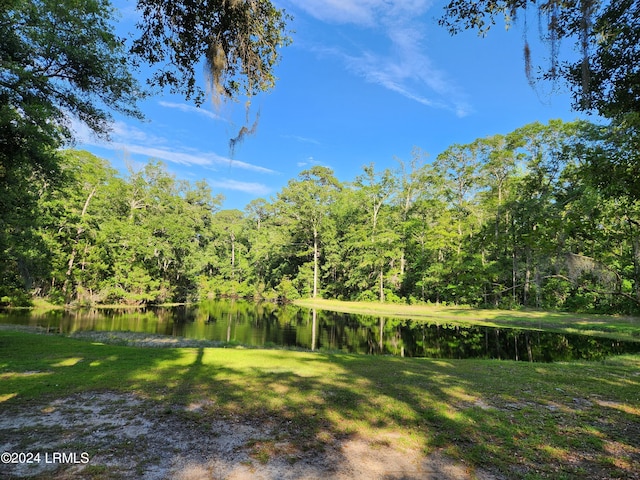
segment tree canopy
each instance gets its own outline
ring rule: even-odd
[[[112,8],[107,0],[89,0],[84,2],[40,0],[29,2],[9,0],[0,4],[0,34],[3,40],[0,46],[0,141],[3,166],[5,170],[10,163],[31,162],[37,165],[45,165],[48,151],[71,140],[70,121],[74,117],[83,122],[99,135],[106,135],[109,129],[112,111],[142,117],[136,105],[141,92],[131,70],[123,41],[114,33]]]
[[[287,16],[284,11],[276,9],[270,0],[214,0],[194,2],[179,0],[138,0],[137,7],[143,16],[137,26],[141,34],[134,40],[132,51],[143,61],[158,68],[150,80],[150,84],[162,87],[170,87],[171,91],[183,94],[188,99],[192,98],[198,103],[202,103],[205,93],[197,84],[196,69],[204,59],[211,92],[215,95],[232,98],[242,93],[250,97],[259,92],[273,88],[275,81],[273,69],[279,58],[278,49],[290,42],[285,32]]]
[[[340,182],[329,168],[316,166],[299,174],[270,199],[255,200],[244,210],[219,210],[221,199],[204,183],[177,180],[157,161],[121,177],[106,162],[85,152],[65,152],[61,159],[62,181],[51,185],[41,179],[32,180],[32,202],[18,206],[33,224],[14,222],[12,235],[0,235],[0,295],[9,303],[35,295],[62,302],[81,303],[122,302],[136,304],[196,299],[222,295],[280,299],[308,296],[392,302],[438,302],[498,307],[530,307],[613,313],[640,312],[640,201],[635,163],[626,151],[637,148],[635,133],[615,125],[601,126],[582,121],[566,123],[556,119],[546,124],[535,122],[506,133],[450,146],[426,164],[422,150],[414,149],[411,162],[399,162],[398,168],[379,170],[371,163],[351,182]]]
[[[502,17],[508,26],[516,21],[522,23],[525,30],[524,50],[525,68],[528,76],[533,79],[528,33],[527,19],[532,13],[537,16],[541,40],[549,45],[551,62],[537,75],[541,79],[565,78],[572,91],[576,110],[595,112],[607,118],[616,119],[638,110],[640,102],[640,3],[636,0],[571,0],[567,1],[551,0],[544,1],[524,0],[451,0],[445,7],[445,12],[440,21],[452,34],[464,29],[475,29],[483,36],[494,26],[498,18]],[[561,40],[570,40],[581,54],[578,60],[558,59]]]
[[[82,123],[100,137],[108,138],[114,112],[142,119],[138,101],[149,93],[136,79],[136,68],[143,64],[154,67],[148,82],[151,87],[167,87],[198,103],[202,103],[205,92],[196,82],[196,69],[205,64],[214,96],[232,99],[243,94],[249,96],[272,87],[275,81],[273,69],[279,58],[279,48],[288,42],[285,32],[286,15],[268,0],[215,0],[207,1],[167,0],[139,0],[136,7],[141,14],[137,27],[139,35],[129,44],[115,32],[117,12],[108,0],[2,0],[0,5],[0,172],[0,281],[7,291],[21,291],[23,287],[30,288],[36,264],[43,265],[34,248],[23,250],[22,245],[35,245],[24,236],[32,234],[43,195],[65,183],[64,164],[58,149],[74,142],[74,120]],[[74,234],[70,234],[71,244],[63,290],[68,295],[78,246],[86,226],[77,226]],[[161,270],[166,276],[179,262],[173,257]],[[86,194],[88,207],[99,184],[95,183]]]
[[[275,81],[273,69],[279,58],[278,49],[288,42],[285,32],[286,15],[267,0],[226,1],[220,0],[193,2],[181,0],[139,0],[136,5],[142,16],[137,25],[139,35],[130,46],[115,33],[116,13],[109,0],[63,1],[37,0],[30,2],[7,0],[0,3],[0,34],[3,39],[0,49],[0,135],[2,174],[10,162],[28,162],[38,165],[50,164],[52,150],[73,140],[70,124],[74,117],[100,136],[108,136],[113,112],[142,118],[137,101],[146,94],[134,77],[135,66],[144,63],[155,68],[149,79],[150,85],[169,88],[201,104],[205,93],[196,83],[196,68],[206,63],[214,95],[232,97],[244,94],[249,96],[272,87]]]

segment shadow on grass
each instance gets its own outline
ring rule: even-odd
[[[302,464],[311,453],[316,459],[316,470],[308,470],[322,477],[349,461],[335,443],[346,439],[365,438],[374,445],[418,445],[426,453],[439,450],[470,465],[488,469],[505,478],[636,478],[640,467],[640,382],[638,357],[630,357],[626,363],[544,364],[475,360],[458,361],[338,355],[270,350],[213,349],[152,349],[96,345],[59,337],[0,332],[0,409],[27,405],[89,391],[129,391],[160,405],[162,414],[194,426],[194,433],[205,442],[212,432],[208,426],[222,420],[255,427],[258,436],[248,448],[255,462],[270,462],[278,444],[287,443],[288,460]],[[388,474],[385,478],[414,478],[406,474]]]
[[[593,337],[604,337],[619,341],[640,343],[640,317],[628,317],[557,312],[539,312],[539,317],[533,316],[527,316],[518,311],[501,313],[491,316],[491,323],[507,327],[540,329],[545,331],[572,334],[579,333],[584,336]],[[631,346],[629,351],[639,351],[637,346]]]
[[[351,377],[369,380],[389,399],[384,417],[400,427],[419,431],[427,448],[441,447],[450,454],[476,465],[499,471],[508,478],[636,478],[640,462],[640,382],[638,357],[629,364],[620,366],[581,363],[565,364],[528,364],[504,361],[461,361],[385,358],[373,368],[366,357],[336,357],[333,361],[345,367]]]

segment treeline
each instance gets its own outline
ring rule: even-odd
[[[436,302],[510,308],[529,306],[538,308],[606,312],[637,312],[640,303],[640,177],[635,156],[640,149],[632,128],[596,126],[590,123],[552,121],[545,125],[535,122],[510,133],[479,139],[467,145],[453,145],[433,159],[417,148],[409,161],[398,160],[396,169],[377,170],[371,163],[352,182],[340,182],[329,168],[316,166],[294,178],[271,199],[253,200],[244,210],[220,210],[222,198],[213,194],[205,182],[178,181],[155,161],[123,178],[105,162],[86,152],[64,151],[57,183],[42,182],[34,174],[28,186],[31,200],[3,221],[0,295],[4,303],[19,303],[37,295],[61,303],[152,303],[189,300],[224,295],[287,300],[303,296],[395,302]]]

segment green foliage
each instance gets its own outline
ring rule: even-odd
[[[63,295],[64,301],[89,302],[111,300],[143,302],[188,298],[198,267],[189,253],[202,238],[207,204],[215,203],[205,185],[186,188],[164,174],[159,166],[149,165],[144,172],[133,173],[130,183],[118,186],[112,173],[103,168],[104,178],[98,178],[92,161],[76,163],[75,169],[91,168],[92,172],[70,171],[69,158],[61,158],[58,149],[73,142],[72,120],[79,120],[100,137],[108,137],[114,112],[142,119],[137,102],[146,95],[135,80],[133,62],[160,66],[149,83],[162,87],[168,86],[201,104],[204,93],[196,86],[195,67],[206,60],[214,94],[233,98],[243,93],[249,96],[274,86],[273,69],[279,58],[278,49],[289,41],[284,32],[287,16],[266,0],[227,2],[138,1],[140,37],[133,40],[132,53],[125,48],[125,40],[115,34],[116,13],[109,0],[63,1],[40,0],[30,1],[7,0],[0,3],[0,235],[0,295],[15,304],[22,292],[35,290],[37,294]],[[115,217],[103,218],[106,197],[112,199]],[[100,224],[102,220],[115,237],[104,236]],[[144,282],[151,279],[147,287],[130,284]],[[131,272],[118,264],[130,264]]]
[[[203,102],[205,93],[197,84],[196,71],[202,60],[206,61],[207,74],[214,94],[234,98],[241,94],[249,96],[272,88],[275,83],[274,67],[279,59],[279,48],[291,42],[285,33],[285,26],[288,16],[267,0],[192,2],[180,0],[137,0],[137,8],[143,15],[137,27],[141,35],[134,40],[132,52],[144,62],[159,67],[150,80],[151,84],[163,88],[169,86],[172,92],[182,94],[188,99],[193,97],[198,104]]]
[[[585,122],[528,124],[506,135],[498,135],[449,148],[429,164],[420,163],[418,151],[409,167],[400,162],[400,169],[376,171],[374,165],[367,165],[353,183],[340,184],[329,169],[317,167],[290,181],[274,199],[253,201],[245,211],[217,209],[220,201],[203,182],[179,182],[155,161],[121,179],[107,163],[85,152],[61,152],[60,181],[53,185],[40,178],[33,182],[41,190],[23,210],[38,221],[36,226],[13,221],[14,228],[5,230],[2,295],[6,300],[24,291],[76,304],[115,302],[138,304],[223,296],[263,298],[283,301],[316,296],[396,303],[417,302],[519,309],[525,307],[610,313],[633,313],[640,309],[640,203],[633,189],[620,188],[615,179],[632,186],[632,154],[617,149],[635,145],[633,135],[619,125],[600,128]],[[604,171],[611,162],[618,167],[606,178]]]
[[[113,9],[107,0],[94,0],[82,2],[38,0],[30,2],[12,1],[4,2],[0,8],[0,30],[3,40],[1,50],[3,75],[0,84],[0,95],[3,99],[3,138],[9,139],[5,121],[11,118],[18,121],[10,128],[24,134],[28,148],[59,143],[72,138],[64,119],[70,114],[78,118],[99,134],[107,134],[110,114],[103,107],[129,115],[140,116],[135,104],[141,93],[129,68],[129,61],[121,39],[115,35],[113,27]],[[27,138],[26,133],[39,132],[37,138]]]
[[[61,156],[61,184],[43,188],[39,203],[38,227],[28,230],[34,234],[34,240],[24,245],[34,249],[39,241],[49,269],[33,275],[32,286],[25,289],[34,291],[39,295],[49,295],[54,302],[64,301],[80,304],[105,303],[123,303],[138,304],[185,300],[195,296],[197,279],[201,271],[197,267],[200,250],[210,236],[213,212],[221,198],[212,196],[206,184],[199,182],[194,184],[178,181],[167,173],[161,163],[150,163],[141,170],[132,172],[128,179],[122,180],[106,162],[86,152],[66,151]]]
[[[203,181],[193,184],[175,179],[156,161],[122,178],[104,161],[84,152],[62,152],[58,149],[73,138],[68,128],[68,115],[78,118],[99,135],[107,135],[112,111],[140,117],[136,104],[141,92],[131,73],[131,60],[113,27],[114,11],[108,0],[22,2],[10,0],[0,5],[0,211],[0,297],[2,304],[27,304],[31,295],[48,297],[56,303],[92,304],[98,302],[152,303],[221,295],[291,298],[324,294],[338,298],[540,308],[629,313],[640,309],[640,193],[637,70],[639,52],[638,2],[449,1],[442,22],[454,32],[465,26],[485,33],[499,15],[511,23],[529,5],[535,5],[552,48],[548,77],[564,76],[572,86],[577,107],[613,119],[609,126],[595,126],[586,122],[529,124],[512,132],[451,146],[426,165],[423,153],[415,148],[410,164],[400,161],[398,169],[379,171],[370,163],[352,183],[341,184],[327,167],[314,167],[292,180],[272,201],[254,200],[245,211],[217,211],[220,201]],[[203,94],[195,83],[195,65],[205,58],[214,93],[224,97],[249,96],[273,86],[279,47],[289,43],[285,33],[286,14],[267,0],[197,4],[180,1],[139,0],[136,4],[142,15],[132,49],[139,60],[157,67],[150,84],[171,89],[201,103]],[[576,63],[559,64],[555,45],[564,37],[576,38],[584,57]]]
[[[527,18],[528,11],[536,11],[540,38],[549,45],[549,65],[543,68],[541,78],[555,80],[560,77],[565,79],[573,92],[575,109],[598,113],[606,118],[617,119],[638,112],[640,94],[637,67],[640,62],[640,26],[637,20],[640,14],[640,4],[634,0],[609,1],[589,0],[562,2],[557,1],[539,2],[532,0],[450,0],[445,7],[445,11],[439,22],[453,34],[465,29],[474,29],[484,36],[501,16],[507,26],[518,21],[524,25],[524,45],[525,69],[530,80],[534,82],[528,41]],[[559,56],[559,45],[564,39],[574,43],[575,51],[581,53],[580,59],[560,61]]]
[[[143,304],[166,300],[166,298],[160,298],[160,280],[151,277],[147,271],[138,265],[133,265],[130,269],[121,263],[114,273],[114,276],[106,280],[102,285],[101,296],[106,303]]]
[[[40,219],[39,202],[41,195],[60,180],[59,147],[71,141],[73,135],[68,128],[70,115],[77,118],[99,135],[107,135],[111,111],[140,117],[135,104],[141,93],[128,66],[128,59],[121,40],[115,35],[113,27],[113,11],[108,1],[94,0],[84,2],[39,0],[30,2],[10,0],[0,4],[0,146],[0,288],[0,295],[15,297],[17,291],[30,291],[38,288],[36,279],[47,275],[46,269],[57,268],[56,258],[47,255],[47,246],[33,233]]]
[[[0,299],[0,307],[29,307],[33,305],[32,297],[23,290],[15,288],[12,289],[4,287],[3,290],[5,293]]]
[[[541,307],[545,309],[557,309],[564,306],[571,293],[571,284],[568,279],[554,278],[550,278],[543,286],[541,298]]]
[[[589,23],[581,39],[586,55],[582,62],[577,62],[566,67],[565,74],[572,86],[577,105],[583,110],[593,109],[606,118],[619,119],[623,118],[628,114],[636,114],[640,109],[640,87],[638,83],[638,66],[640,62],[640,26],[637,20],[640,16],[640,4],[633,0],[616,0],[605,3]]]
[[[64,1],[39,0],[28,2],[9,0],[0,4],[0,36],[4,39],[0,48],[0,140],[3,146],[2,167],[6,168],[6,161],[27,161],[41,167],[52,161],[51,149],[69,142],[73,133],[68,129],[70,117],[79,119],[98,135],[106,136],[110,128],[112,111],[141,118],[136,102],[144,96],[132,73],[139,62],[158,67],[149,80],[150,85],[166,87],[202,104],[205,92],[197,86],[195,73],[202,60],[206,62],[213,94],[234,98],[241,93],[250,96],[273,87],[275,80],[273,69],[279,59],[279,49],[290,42],[284,31],[288,16],[267,0],[196,2],[139,0],[136,8],[143,14],[138,24],[139,36],[134,39],[130,52],[125,47],[125,40],[116,35],[114,29],[116,13],[109,0]]]
[[[275,290],[278,296],[278,300],[282,301],[289,300],[294,300],[300,297],[299,293],[296,289],[292,282],[289,278],[285,276],[276,287]]]

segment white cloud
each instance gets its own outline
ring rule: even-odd
[[[112,126],[111,138],[121,143],[127,143],[134,142],[146,144],[161,145],[166,144],[167,140],[161,137],[154,135],[121,121],[115,121]]]
[[[433,0],[287,0],[292,4],[319,20],[332,23],[353,24],[381,33],[388,41],[388,52],[361,50],[354,54],[340,48],[324,45],[315,49],[317,53],[328,54],[341,58],[348,70],[369,82],[376,84],[426,106],[450,110],[461,116],[467,115],[471,110],[464,95],[446,73],[434,66],[428,55],[424,40],[424,33],[429,27],[422,18],[434,4]]]
[[[305,159],[297,162],[296,161],[296,166],[300,168],[311,168],[314,166],[323,166],[329,168],[333,168],[328,164],[324,163],[318,160],[312,156],[310,156]]]
[[[314,157],[310,156],[304,161],[300,161],[295,164],[299,167],[304,167],[310,165],[318,165],[319,163],[320,162],[316,161]]]
[[[295,140],[302,143],[308,143],[316,145],[320,145],[321,143],[317,140],[312,138],[295,135],[282,135],[282,138],[290,139]]]
[[[221,117],[213,112],[208,110],[190,105],[181,103],[168,102],[164,101],[160,101],[157,103],[161,106],[168,108],[176,109],[186,113],[193,113],[208,117],[209,118],[215,120],[226,121]]]
[[[424,14],[432,4],[432,0],[288,0],[289,3],[303,10],[310,15],[322,21],[336,23],[353,24],[370,27],[376,25],[382,19],[391,16],[411,15],[415,16]]]
[[[320,20],[324,21],[340,23],[353,23],[363,25],[371,25],[374,23],[373,12],[376,1],[366,0],[301,0],[292,2],[309,14]]]
[[[394,40],[393,55],[387,55],[371,52],[364,52],[359,55],[340,54],[348,69],[371,83],[377,84],[385,88],[426,106],[454,111],[459,116],[464,116],[471,112],[471,108],[466,101],[464,96],[444,72],[434,67],[428,56],[421,51],[419,35],[407,31]],[[431,92],[429,95],[422,92]]]
[[[212,167],[217,166],[224,166],[262,173],[275,174],[274,170],[221,156],[212,152],[195,152],[191,153],[167,148],[159,148],[146,146],[146,145],[111,143],[112,144],[102,146],[116,150],[125,150],[129,152],[163,160],[173,163],[188,166]]]
[[[202,152],[194,150],[182,150],[165,146],[170,143],[164,138],[153,135],[123,122],[114,122],[111,139],[109,142],[96,138],[87,126],[77,120],[72,122],[72,127],[76,134],[77,144],[95,146],[112,150],[123,151],[186,166],[213,167],[220,166],[268,174],[276,174],[274,170],[225,157],[212,152]]]
[[[145,144],[162,145],[167,143],[166,139],[148,133],[138,128],[121,121],[114,121],[111,126],[111,130],[109,134],[111,141],[119,143],[129,143],[133,142]],[[108,149],[110,142],[97,137],[95,134],[85,123],[74,117],[71,117],[71,128],[74,132],[74,136],[78,144],[103,147]]]
[[[222,189],[238,191],[255,195],[262,196],[269,194],[272,190],[270,188],[263,184],[251,182],[243,182],[230,179],[223,179],[216,180],[208,180],[208,183],[212,186]]]

